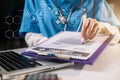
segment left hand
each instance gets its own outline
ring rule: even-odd
[[[82,27],[81,34],[81,35],[85,40],[92,39],[96,36],[96,35],[101,29],[101,27],[96,19],[91,18],[87,18],[84,23]]]

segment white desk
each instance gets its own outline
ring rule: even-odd
[[[117,45],[114,45],[110,46],[112,45],[107,46],[97,59],[93,65],[89,65],[77,64],[74,66],[58,70],[49,72],[52,73],[59,74],[57,75],[63,79],[61,80],[120,80],[120,44]],[[17,51],[21,51],[21,49],[17,49],[19,50],[15,50]]]

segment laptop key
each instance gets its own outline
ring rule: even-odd
[[[0,52],[0,66],[2,66],[5,70],[10,71],[12,71],[26,68],[30,68],[38,66],[42,66],[42,64],[38,63],[35,61],[28,58],[13,51],[8,51],[4,52]]]

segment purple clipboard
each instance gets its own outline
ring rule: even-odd
[[[101,43],[101,45],[94,53],[90,58],[86,60],[72,59],[71,60],[78,63],[89,64],[91,64],[92,65],[100,54],[109,43],[112,39],[114,36],[115,35],[110,35],[103,43],[102,45]]]
[[[36,54],[38,53],[30,52],[22,52],[22,56],[23,55],[39,58],[44,58],[56,60],[68,61],[72,61],[77,63],[86,64],[91,64],[92,65],[100,54],[109,43],[112,39],[114,36],[115,35],[110,35],[101,45],[94,53],[89,59],[85,60],[76,59],[72,58],[71,60],[66,60],[60,59],[56,57],[47,56],[41,55]]]

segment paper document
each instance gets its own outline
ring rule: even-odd
[[[64,31],[66,32],[61,32],[52,37],[43,43],[32,49],[34,50],[38,50],[39,51],[39,55],[40,54],[48,55],[49,53],[53,54],[58,57],[66,57],[70,58],[79,59],[85,60],[87,59],[94,54],[94,53],[102,44],[109,36],[110,35],[97,35],[94,39],[90,40],[83,44],[81,44],[81,38],[80,34],[81,36],[80,32],[76,32]]]

